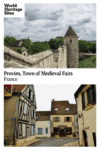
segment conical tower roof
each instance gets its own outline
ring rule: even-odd
[[[71,26],[70,25],[65,35],[66,36],[77,36],[77,35],[74,30],[73,30]]]

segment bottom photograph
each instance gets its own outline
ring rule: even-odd
[[[56,85],[52,84],[48,85],[30,84],[32,85],[18,84],[13,85],[11,84],[5,84],[4,87],[4,146],[7,147],[64,147],[96,147],[96,85],[90,84],[76,84],[78,85],[72,84]]]

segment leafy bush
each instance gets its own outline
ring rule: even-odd
[[[17,48],[19,49],[14,50],[16,49],[12,49],[15,51],[21,54],[23,53],[21,52],[23,52],[21,48]]]
[[[78,41],[79,47],[79,51],[80,53],[83,52],[85,53],[89,52],[96,53],[96,43],[91,43],[87,41],[78,40],[80,41]]]

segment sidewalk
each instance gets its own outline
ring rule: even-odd
[[[62,147],[79,147],[78,141],[74,141],[76,142],[72,142],[67,144],[62,145]]]
[[[22,143],[14,145],[8,145],[4,147],[26,147],[34,143],[41,141],[43,139],[35,139],[33,140],[28,141],[30,140],[28,140],[21,144]]]

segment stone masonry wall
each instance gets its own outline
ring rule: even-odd
[[[79,53],[79,60],[82,60],[89,57],[96,55],[95,53]]]
[[[64,44],[67,45],[67,62],[68,68],[78,68],[78,37],[70,36],[65,36],[64,39]],[[72,41],[70,44],[70,40],[72,40]]]
[[[24,56],[20,54],[5,46],[4,47],[4,68],[67,68],[67,46],[65,46],[61,47],[56,50],[55,50],[55,54],[54,51],[54,50],[49,50],[35,54],[27,56]]]

